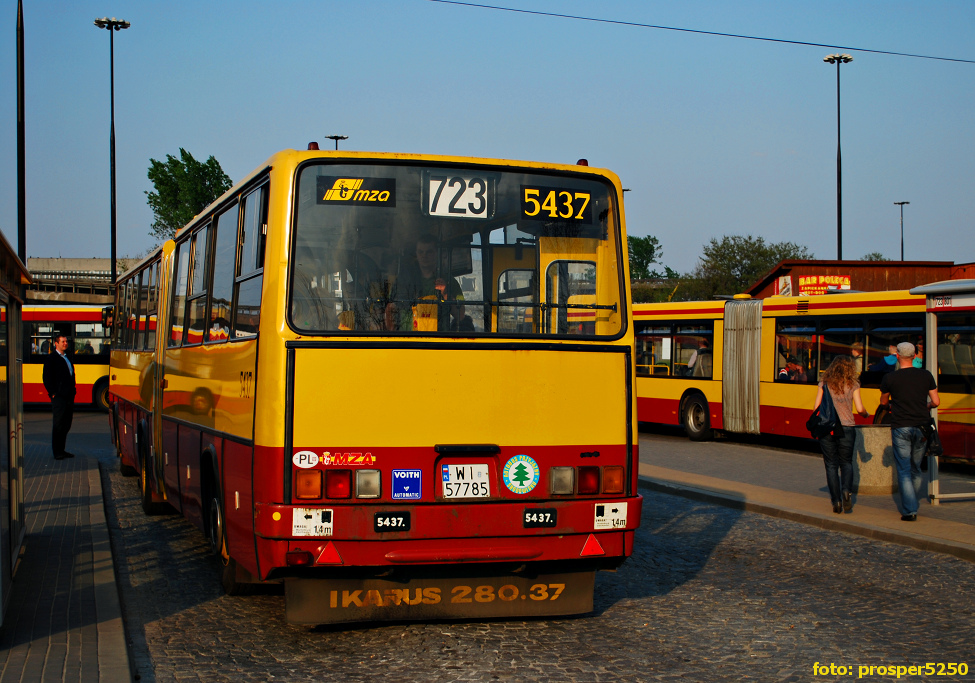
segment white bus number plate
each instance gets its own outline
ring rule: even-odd
[[[485,498],[490,497],[490,473],[488,464],[444,464],[442,468],[442,497],[451,499],[474,498]]]

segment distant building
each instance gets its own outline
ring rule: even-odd
[[[819,294],[834,290],[867,291],[883,291],[907,289],[940,281],[971,278],[975,277],[975,263],[957,265],[952,262],[926,261],[873,261],[783,260],[744,292],[759,300],[776,295],[799,296]]]
[[[105,258],[80,259],[76,258],[28,258],[27,265],[32,281],[26,293],[28,303],[92,304],[106,305],[114,302],[114,287],[111,281],[111,259]],[[119,259],[118,264],[119,275],[125,270],[124,266],[129,260]]]

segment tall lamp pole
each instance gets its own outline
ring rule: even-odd
[[[326,137],[325,135],[326,139],[332,139],[335,143],[335,150],[338,151],[338,144],[340,140],[345,140],[349,137],[345,135],[330,135]]]
[[[900,221],[901,243],[901,261],[904,261],[904,226],[903,209],[904,205],[908,205],[911,203],[908,201],[903,201],[899,202],[893,202],[900,207]]]
[[[108,30],[110,35],[110,92],[111,114],[110,151],[111,212],[110,218],[111,246],[111,281],[114,286],[117,280],[117,263],[116,244],[117,240],[116,193],[115,144],[114,103],[114,32],[129,28],[131,24],[127,21],[104,17],[95,19],[94,23],[97,27]]]
[[[835,63],[837,67],[837,186],[837,260],[842,260],[842,213],[841,166],[840,131],[840,65],[851,62],[854,59],[849,54],[832,54],[823,58],[824,62],[832,64]]]

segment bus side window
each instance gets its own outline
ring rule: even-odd
[[[215,233],[213,240],[215,244],[209,320],[206,332],[207,343],[224,342],[229,338],[234,275],[238,229],[239,204],[236,203],[219,215],[213,229]]]
[[[234,319],[232,334],[234,338],[248,338],[256,335],[259,327],[263,273],[264,246],[267,226],[267,196],[268,186],[265,184],[249,194],[243,200],[241,235],[239,243],[238,267],[234,287]]]
[[[190,243],[187,239],[178,245],[176,253],[173,278],[175,290],[173,297],[173,306],[170,324],[170,331],[168,343],[168,347],[180,347],[183,341],[185,330],[185,304],[187,289],[189,261],[189,249]]]

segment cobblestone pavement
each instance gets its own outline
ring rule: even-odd
[[[596,612],[585,617],[518,621],[415,623],[309,629],[286,624],[281,593],[229,598],[220,591],[216,562],[209,557],[201,532],[177,515],[145,518],[138,503],[136,480],[119,475],[109,447],[98,450],[132,659],[142,681],[365,680],[381,676],[387,683],[422,681],[475,681],[812,680],[814,663],[854,667],[848,676],[818,678],[854,679],[858,667],[963,662],[975,670],[975,565],[958,559],[644,490],[644,518],[633,557],[616,573],[601,573],[596,580]],[[929,680],[975,680],[975,672],[963,677],[934,676]],[[862,680],[894,680],[875,671]]]

